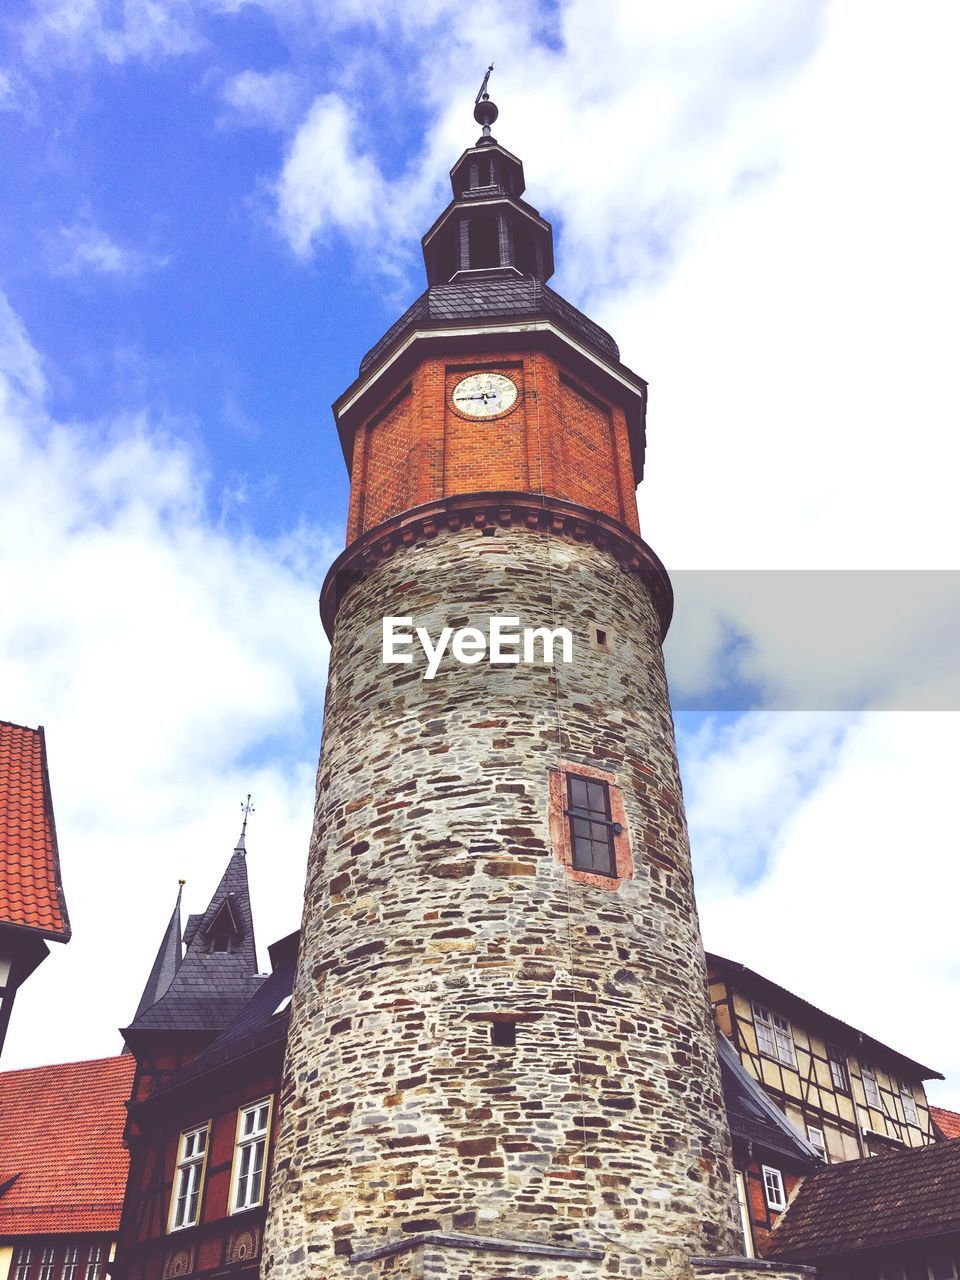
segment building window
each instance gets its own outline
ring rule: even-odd
[[[904,1267],[900,1265],[884,1266],[878,1271],[878,1280],[907,1280],[906,1272]]]
[[[827,1159],[827,1153],[823,1128],[807,1125],[807,1131],[808,1141],[817,1153],[825,1160]]]
[[[37,1280],[53,1280],[55,1258],[53,1246],[47,1246],[42,1249],[37,1274]]]
[[[791,1026],[787,1019],[754,1002],[753,1011],[758,1045],[761,1053],[791,1067],[797,1067],[797,1062]]]
[[[105,1249],[103,1245],[93,1245],[90,1250],[83,1280],[103,1280],[104,1274]]]
[[[901,1082],[899,1088],[900,1096],[904,1114],[905,1121],[909,1124],[917,1125],[919,1122],[919,1117],[915,1099],[909,1086]]]
[[[831,1077],[835,1090],[848,1094],[850,1093],[850,1086],[849,1073],[845,1054],[837,1046],[828,1044],[827,1052]]]
[[[738,1206],[740,1217],[744,1254],[748,1258],[756,1257],[753,1238],[744,1173],[736,1169],[735,1176]]]
[[[68,1246],[65,1250],[60,1280],[77,1280],[79,1250],[79,1246]]]
[[[26,1246],[21,1246],[17,1254],[17,1258],[14,1276],[14,1280],[30,1280],[31,1270],[31,1248]]]
[[[195,1225],[198,1221],[209,1125],[183,1132],[180,1138],[171,1209],[170,1230],[177,1230]],[[94,1280],[88,1274],[85,1280]]]
[[[573,867],[578,870],[615,878],[617,873],[614,835],[622,832],[622,825],[612,820],[609,787],[605,781],[569,774],[567,778],[568,789],[567,808]]]
[[[469,223],[468,237],[470,266],[473,269],[500,267],[499,227],[496,218],[488,216],[479,216],[471,219]]]
[[[870,1067],[861,1064],[861,1074],[866,1102],[869,1107],[882,1111],[882,1101],[875,1071]]]
[[[231,1200],[231,1212],[237,1212],[260,1205],[263,1199],[264,1173],[271,1107],[270,1099],[265,1099],[241,1110],[239,1114],[234,1164],[233,1189]]]
[[[786,1208],[787,1204],[783,1180],[781,1172],[777,1169],[762,1165],[762,1172],[767,1206],[772,1210],[781,1211]]]
[[[958,1280],[958,1274],[956,1260],[948,1255],[942,1254],[929,1259],[927,1266],[929,1280]]]

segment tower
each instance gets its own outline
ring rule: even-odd
[[[474,112],[484,134],[452,167],[453,200],[422,239],[429,287],[362,360],[359,376],[333,406],[352,485],[346,546],[322,586],[321,615],[333,643],[304,914],[264,1254],[266,1280],[347,1277],[683,1276],[736,1275],[737,1234],[730,1157],[661,644],[673,601],[666,571],[641,537],[633,492],[643,473],[646,383],[622,364],[613,338],[550,289],[552,228],[524,198],[523,164],[491,135],[498,109],[482,95]],[[447,627],[447,647],[430,667],[420,642],[434,648]]]

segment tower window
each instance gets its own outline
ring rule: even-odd
[[[498,1047],[516,1047],[516,1024],[513,1020],[499,1019],[492,1019],[491,1024],[491,1043]]]
[[[486,216],[471,219],[469,226],[469,246],[470,266],[473,270],[500,266],[500,258],[498,224],[495,218]]]
[[[211,941],[210,951],[214,953],[225,953],[229,952],[230,946],[229,934],[216,934]]]
[[[446,282],[450,280],[457,270],[457,265],[455,250],[455,234],[449,231],[441,236],[436,246],[434,256],[434,269],[437,282]]]
[[[491,185],[492,181],[492,167],[490,158],[486,158],[479,161],[478,170],[478,186],[482,187]]]
[[[518,226],[515,230],[514,236],[515,254],[515,265],[520,272],[525,275],[536,275],[537,264],[535,247],[532,234],[526,227]]]
[[[575,869],[616,878],[616,856],[613,836],[622,832],[621,824],[611,820],[609,785],[604,781],[570,774],[567,779],[568,787],[568,815],[573,865]]]

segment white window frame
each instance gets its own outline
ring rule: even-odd
[[[791,1023],[781,1015],[754,1001],[752,1007],[758,1046],[762,1054],[793,1068],[798,1067]]]
[[[178,1144],[176,1170],[173,1182],[168,1220],[168,1233],[182,1230],[198,1225],[201,1214],[206,1163],[209,1144],[210,1122],[181,1132]],[[182,1198],[185,1207],[182,1221],[178,1221],[178,1208]],[[191,1200],[194,1206],[192,1216],[190,1212]],[[202,1138],[200,1145],[193,1140]],[[88,1275],[84,1280],[95,1280]]]
[[[229,1211],[231,1215],[261,1206],[265,1196],[273,1104],[272,1095],[240,1108],[238,1112],[233,1162],[230,1185]]]
[[[41,1250],[37,1271],[37,1280],[53,1280],[55,1267],[56,1255],[55,1247],[52,1245],[46,1245]]]
[[[861,1080],[867,1107],[877,1111],[883,1114],[883,1106],[879,1083],[875,1069],[861,1062]]]
[[[745,1176],[738,1168],[735,1172],[735,1181],[745,1257],[752,1259],[756,1257],[751,1223]]]
[[[898,1087],[906,1124],[919,1125],[919,1112],[916,1101],[911,1088],[901,1080]]]
[[[810,1144],[822,1157],[826,1162],[827,1158],[827,1151],[825,1139],[825,1133],[823,1128],[807,1124],[807,1137]]]
[[[32,1250],[30,1246],[21,1245],[18,1250],[14,1270],[14,1280],[29,1280],[32,1267]]]
[[[779,1169],[765,1165],[761,1167],[764,1187],[765,1199],[768,1208],[781,1213],[787,1206],[787,1198],[782,1174]]]
[[[79,1268],[79,1246],[75,1245],[68,1245],[65,1249],[60,1275],[60,1280],[77,1280],[77,1276]]]
[[[850,1093],[850,1072],[846,1056],[837,1045],[827,1043],[827,1056],[831,1079],[834,1090],[849,1095]]]
[[[104,1273],[105,1255],[105,1247],[101,1244],[92,1244],[90,1249],[85,1269],[85,1275],[84,1280],[103,1280]]]
[[[927,1273],[930,1280],[951,1280],[947,1277],[942,1275],[935,1275],[933,1268],[935,1262],[949,1264],[952,1268],[952,1280],[959,1280],[956,1260],[949,1256],[945,1255],[941,1258],[936,1258],[927,1261]]]

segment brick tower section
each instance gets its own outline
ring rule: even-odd
[[[479,284],[433,284],[336,408],[352,483],[347,548],[330,569],[320,603],[332,646],[299,960],[264,1247],[265,1280],[355,1280],[732,1276],[754,1274],[739,1253],[732,1164],[692,881],[688,840],[661,645],[672,603],[666,572],[640,537],[633,491],[641,467],[643,383],[620,365],[612,338],[585,350],[586,319],[544,288],[506,282],[518,310],[532,303],[539,319],[441,322],[450,295],[494,308],[501,284],[478,273]],[[382,661],[382,625],[386,616],[410,618],[436,638],[444,626],[486,628],[494,615],[573,634],[572,659],[497,665],[446,658],[428,681],[422,653],[406,666]],[[604,873],[587,870],[571,850],[570,778],[603,783],[609,800],[613,860]],[[508,376],[518,392],[510,408],[481,421],[457,410],[454,393],[465,377]]]

